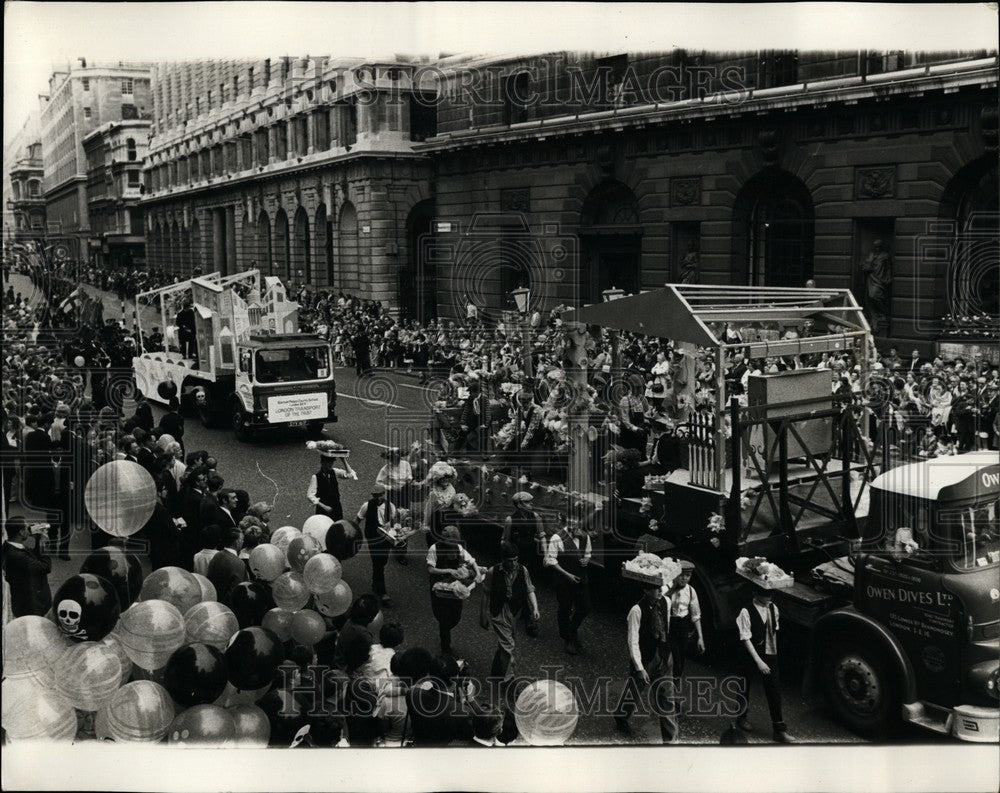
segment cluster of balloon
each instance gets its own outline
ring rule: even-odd
[[[239,627],[243,629],[260,625],[265,614],[275,606],[271,590],[266,584],[258,581],[239,583],[230,590],[229,597],[229,605],[238,620]]]
[[[308,535],[303,534],[291,540],[288,546],[287,553],[288,564],[293,572],[302,573],[307,562],[313,557],[323,552],[324,548],[319,541]]]
[[[98,738],[124,742],[158,742],[166,736],[176,712],[175,706],[167,690],[161,685],[152,681],[138,680],[129,683],[119,689],[105,708],[98,712],[95,722],[95,731]]]
[[[7,677],[3,680],[0,692],[2,699],[2,711],[0,722],[11,742],[44,739],[54,741],[71,741],[77,732],[77,716],[73,706],[55,692],[38,686],[34,681],[26,677],[16,678]]]
[[[185,631],[185,640],[190,643],[200,643],[212,646],[221,651],[225,650],[231,638],[240,628],[237,618],[230,608],[221,603],[212,601],[205,601],[194,606],[184,615]]]
[[[525,687],[516,698],[514,712],[515,720],[519,733],[531,746],[559,746],[565,744],[575,731],[579,716],[579,709],[573,692],[564,684],[552,679],[534,681]]]
[[[73,641],[99,641],[109,634],[115,626],[121,613],[118,595],[112,583],[96,575],[85,573],[69,577],[58,589],[53,600],[53,611],[57,625],[64,635]]]
[[[341,561],[345,561],[354,557],[358,552],[362,538],[361,532],[356,524],[347,520],[340,520],[334,522],[327,531],[326,538],[326,551]]]
[[[334,618],[345,614],[350,608],[353,601],[353,593],[346,581],[341,580],[330,592],[314,595],[314,603],[318,612],[327,617]]]
[[[298,528],[291,526],[284,526],[274,531],[270,538],[270,543],[276,546],[281,552],[283,556],[287,556],[288,547],[291,541],[297,536],[301,536],[301,532]]]
[[[272,683],[278,668],[285,658],[284,648],[277,635],[265,628],[255,626],[242,629],[235,634],[225,652],[225,658],[229,682],[238,690],[242,691],[259,689]]]
[[[146,600],[137,602],[122,614],[117,633],[126,654],[135,665],[145,670],[158,670],[164,667],[172,654],[186,642],[186,627],[184,617],[174,604],[161,600]]]
[[[284,572],[287,565],[287,548],[283,551],[278,545],[271,543],[257,545],[250,553],[249,560],[250,570],[258,580],[272,582]]]
[[[87,512],[97,526],[107,533],[117,537],[128,537],[136,533],[147,523],[153,512],[157,497],[155,483],[149,472],[140,464],[125,460],[116,460],[101,465],[89,478],[84,491],[84,500]]]
[[[189,708],[177,715],[169,727],[167,734],[169,744],[180,745],[200,745],[223,746],[235,742],[237,737],[235,720],[228,709],[212,704],[201,704]]]
[[[185,707],[214,703],[224,693],[228,679],[226,662],[222,651],[211,645],[202,643],[191,643],[176,650],[171,656],[166,665],[163,684],[175,703]]]
[[[41,616],[23,616],[12,620],[3,628],[3,673],[6,679],[26,679],[41,688],[50,689],[54,686],[54,667],[64,651],[71,646],[71,642],[53,622]]]
[[[121,547],[109,546],[94,551],[84,561],[79,572],[83,574],[93,574],[110,582],[114,587],[119,599],[120,608],[126,609],[139,597],[144,580],[140,559],[134,554],[128,554]]]
[[[202,587],[194,574],[178,567],[168,566],[153,571],[144,581],[139,597],[140,602],[156,600],[164,601],[175,606],[182,615],[204,599]],[[206,579],[207,586],[214,588]]]
[[[310,592],[314,594],[325,594],[333,591],[342,578],[343,572],[341,563],[337,558],[328,553],[323,553],[312,557],[305,564],[302,574],[305,584]]]
[[[56,692],[74,708],[84,711],[97,711],[112,699],[122,684],[125,671],[120,657],[112,647],[98,642],[85,642],[73,645],[64,651],[54,668]]]
[[[302,534],[311,537],[325,548],[327,533],[334,522],[329,516],[316,514],[307,518],[302,527]]]
[[[280,608],[292,611],[296,611],[305,607],[310,599],[311,595],[301,574],[289,571],[284,573],[272,582],[271,589],[275,605]]]

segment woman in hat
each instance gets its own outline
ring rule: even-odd
[[[458,527],[453,525],[447,525],[441,530],[441,538],[429,548],[426,559],[430,580],[432,612],[439,625],[439,636],[442,654],[453,654],[451,642],[451,632],[458,624],[462,616],[463,600],[456,598],[443,597],[435,592],[434,585],[440,582],[449,583],[456,580],[460,580],[466,583],[477,575],[477,563],[464,547]]]
[[[402,458],[402,452],[399,448],[393,447],[384,451],[381,456],[387,461],[379,471],[376,478],[376,483],[384,486],[387,494],[387,499],[400,508],[409,509],[410,503],[410,486],[413,479],[413,472],[410,464],[407,460]]]
[[[429,469],[427,479],[430,486],[425,501],[422,529],[425,534],[428,547],[441,537],[441,529],[455,522],[452,506],[457,494],[454,484],[458,475],[453,466],[439,460]]]

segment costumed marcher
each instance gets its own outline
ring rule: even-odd
[[[414,476],[412,467],[407,459],[403,459],[402,450],[394,446],[384,451],[382,455],[386,462],[376,476],[376,483],[383,485],[386,489],[387,500],[394,504],[398,509],[410,510],[411,494]],[[408,545],[405,540],[396,545],[393,550],[393,555],[400,564],[408,564]]]
[[[445,526],[442,531],[442,538],[430,547],[426,559],[430,579],[432,612],[439,626],[439,636],[442,654],[453,655],[451,640],[451,632],[459,623],[463,609],[463,600],[455,597],[445,597],[435,592],[434,585],[440,582],[448,583],[458,580],[464,581],[476,575],[477,565],[475,560],[462,545],[459,529],[455,526]]]
[[[527,567],[531,574],[537,578],[541,571],[546,539],[543,521],[540,515],[532,509],[534,498],[530,492],[518,491],[510,498],[514,506],[512,513],[505,519],[501,542],[510,542],[518,548],[520,562]]]
[[[440,460],[429,468],[427,479],[430,485],[425,500],[424,515],[422,529],[425,533],[426,541],[428,548],[441,538],[441,532],[444,526],[457,523],[457,515],[452,507],[457,494],[454,484],[458,474],[452,466]]]
[[[358,480],[357,473],[350,465],[347,455],[340,445],[330,442],[312,442],[306,447],[320,452],[320,470],[311,477],[307,492],[307,498],[315,509],[315,514],[328,516],[335,521],[343,519],[339,479]],[[340,457],[343,461],[344,468],[335,466],[334,461]]]
[[[518,618],[525,609],[529,609],[535,622],[540,618],[535,589],[528,571],[519,563],[517,547],[510,543],[503,543],[501,549],[502,561],[487,572],[482,592],[480,612],[480,624],[483,629],[492,629],[498,640],[498,646],[491,663],[491,675],[506,681],[513,679],[516,658],[515,653],[515,629]]]
[[[737,718],[737,726],[747,732],[753,731],[748,716],[750,685],[753,678],[759,678],[765,693],[772,722],[772,737],[778,743],[796,743],[795,739],[789,735],[782,714],[780,686],[779,680],[777,635],[780,627],[778,610],[772,599],[771,591],[755,585],[752,602],[740,611],[736,621],[743,648],[744,676],[740,692],[741,708]]]
[[[695,638],[697,653],[705,652],[705,644],[702,630],[700,605],[697,594],[690,582],[695,566],[692,562],[683,559],[680,563],[681,571],[671,586],[669,593],[671,605],[670,638],[674,674],[678,681],[682,680],[687,650]]]
[[[386,488],[380,484],[374,484],[371,491],[371,498],[362,505],[357,514],[357,518],[361,523],[372,566],[372,587],[374,592],[380,599],[381,606],[390,607],[393,603],[387,593],[385,581],[385,570],[394,542],[384,533],[394,522],[397,511],[395,505],[386,500]]]
[[[675,705],[672,699],[674,685],[669,633],[671,604],[659,584],[644,584],[642,598],[630,610],[627,617],[627,636],[630,667],[627,681],[615,715],[616,728],[621,732],[632,735],[629,719],[634,712],[641,692],[648,688],[656,700],[649,704],[658,717],[663,743],[675,743],[678,735],[678,725]]]
[[[591,609],[590,586],[588,568],[592,553],[590,537],[577,521],[573,521],[550,538],[545,558],[545,565],[556,573],[555,584],[558,607],[557,618],[559,633],[564,642],[565,651],[570,654],[580,653],[579,628]]]

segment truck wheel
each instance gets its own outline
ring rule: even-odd
[[[824,672],[825,687],[829,703],[841,721],[853,732],[866,737],[885,737],[899,724],[900,714],[897,687],[889,675],[886,663],[877,649],[862,646],[854,641],[840,641],[835,637],[836,646],[828,647]]]
[[[317,438],[321,436],[323,432],[325,423],[321,421],[312,421],[307,423],[306,428],[309,437],[313,438]]]
[[[231,410],[231,426],[238,441],[245,442],[252,440],[254,433],[247,421],[247,414],[242,404],[238,401],[234,401]]]

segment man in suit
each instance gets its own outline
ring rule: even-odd
[[[58,545],[60,559],[69,560],[69,531],[68,499],[67,497],[68,481],[66,466],[62,464],[64,455],[61,442],[55,442],[50,431],[55,420],[55,413],[49,412],[40,417],[36,426],[25,436],[24,451],[25,494],[27,498],[27,507],[45,512],[45,520],[49,525],[49,539]]]
[[[248,580],[247,567],[239,556],[243,543],[243,532],[234,526],[226,530],[225,537],[225,544],[221,551],[213,556],[209,564],[206,576],[215,588],[221,603],[228,605],[230,592],[233,587],[242,582]]]
[[[184,420],[180,413],[180,404],[177,397],[171,397],[168,403],[167,411],[162,417],[159,423],[159,435],[167,434],[174,438],[175,441],[181,445],[183,455],[184,451],[184,445],[183,441],[184,429]]]
[[[219,500],[218,495],[224,484],[224,478],[212,469],[208,474],[207,479],[207,490],[204,495],[199,509],[201,525],[209,525],[216,522],[208,518],[218,514],[215,509],[219,506]]]
[[[152,449],[152,436],[141,427],[136,427],[133,431],[133,435],[136,440],[135,457],[137,462],[145,468],[151,475],[155,476],[157,468],[157,463],[155,455]]]
[[[134,414],[131,418],[135,422],[136,426],[141,428],[147,433],[153,429],[155,422],[151,407],[141,392],[136,391],[135,395],[136,407]]]
[[[209,502],[207,497],[202,503],[201,512],[201,525],[218,525],[225,530],[238,525],[235,515],[238,499],[235,490],[226,488],[219,491],[217,497],[217,503],[213,504]]]
[[[169,566],[181,566],[180,542],[181,538],[181,530],[175,523],[166,505],[169,492],[168,482],[171,474],[163,474],[155,478],[158,498],[153,513],[142,530],[141,536],[149,543],[149,553],[151,568],[155,570]]]
[[[182,566],[189,571],[193,569],[193,556],[202,548],[201,537],[201,530],[203,526],[200,509],[206,491],[208,474],[206,468],[201,467],[191,470],[181,494],[181,517],[185,524],[182,528],[181,549]]]
[[[11,610],[15,618],[28,615],[45,616],[52,604],[52,596],[47,578],[52,566],[51,560],[44,554],[44,525],[40,524],[30,527],[21,516],[8,519],[6,526],[7,539],[3,548],[3,572],[11,591]]]

